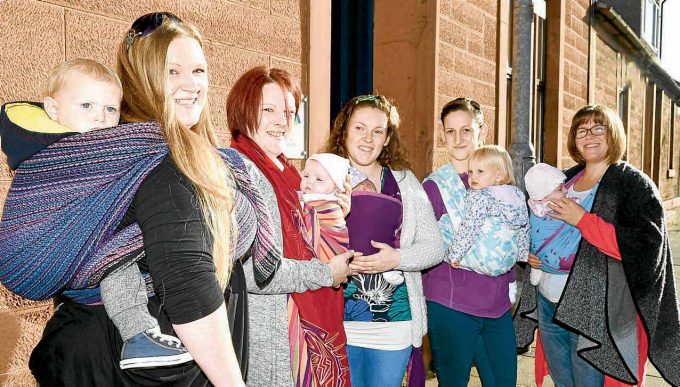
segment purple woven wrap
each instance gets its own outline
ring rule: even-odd
[[[50,298],[65,289],[83,290],[68,293],[77,302],[89,303],[96,302],[96,285],[110,267],[132,263],[140,255],[135,253],[143,248],[141,233],[137,224],[116,231],[141,182],[168,155],[168,148],[157,124],[150,122],[120,125],[114,128],[79,134],[63,138],[21,163],[17,170],[5,203],[0,229],[0,282],[11,291],[29,299],[40,300]],[[251,183],[241,156],[233,149],[220,150],[221,156],[230,167],[238,188],[244,191],[255,207],[259,225],[253,252],[258,283],[265,283],[277,268],[280,255],[273,242],[271,220],[260,196]]]

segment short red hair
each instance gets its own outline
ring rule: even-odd
[[[241,133],[251,138],[258,128],[261,109],[263,87],[267,84],[272,83],[279,85],[283,91],[292,93],[295,100],[295,114],[297,114],[302,93],[299,83],[290,73],[282,69],[259,66],[248,71],[240,77],[229,92],[226,103],[227,117],[227,123],[233,138],[237,138]]]

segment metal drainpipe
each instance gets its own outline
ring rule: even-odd
[[[535,164],[535,154],[531,139],[532,109],[533,67],[533,56],[534,47],[532,38],[534,26],[534,12],[532,0],[515,0],[513,12],[514,28],[513,43],[513,59],[512,82],[512,108],[511,131],[512,141],[509,152],[513,160],[514,175],[518,186],[524,191],[524,176],[527,170]]]

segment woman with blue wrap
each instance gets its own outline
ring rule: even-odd
[[[650,178],[622,160],[626,147],[626,136],[622,122],[615,112],[605,106],[585,106],[574,115],[568,135],[567,150],[577,165],[565,171],[567,197],[551,200],[549,216],[541,218],[531,214],[532,253],[529,258],[529,265],[544,271],[536,289],[527,280],[524,285],[515,321],[518,344],[524,346],[532,342],[537,324],[540,338],[537,346],[537,385],[542,385],[544,373],[543,354],[552,379],[557,386],[616,386],[644,384],[645,364],[648,357],[665,380],[674,385],[680,385],[680,320],[663,207],[658,190]]]
[[[425,272],[423,278],[428,316],[428,330],[433,356],[434,366],[440,385],[451,386],[467,386],[473,361],[485,386],[515,386],[517,368],[515,339],[510,311],[509,284],[514,282],[515,276],[512,265],[490,275],[451,266],[447,261]],[[450,162],[435,171],[425,179],[423,186],[433,207],[440,231],[447,246],[452,244],[465,215],[465,198],[469,185],[470,160],[475,150],[481,146],[487,130],[479,103],[467,98],[458,98],[446,104],[440,115]],[[487,258],[487,253],[479,254],[480,249],[475,245],[463,258],[469,267],[481,266],[472,261]],[[489,238],[491,244],[501,239]],[[515,236],[510,243],[517,243]],[[512,262],[518,258],[513,256]]]

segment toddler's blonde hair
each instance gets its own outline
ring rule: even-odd
[[[43,92],[43,97],[53,97],[63,87],[66,76],[71,72],[76,72],[87,75],[98,81],[114,83],[118,88],[122,90],[121,82],[115,71],[103,64],[94,60],[83,58],[76,58],[67,61],[53,68],[48,77],[47,84]]]
[[[504,184],[515,185],[514,174],[512,164],[512,160],[508,152],[503,147],[496,145],[487,145],[476,148],[471,156],[470,161],[475,160],[482,161],[485,165],[494,167],[501,173],[501,179],[497,184]]]

